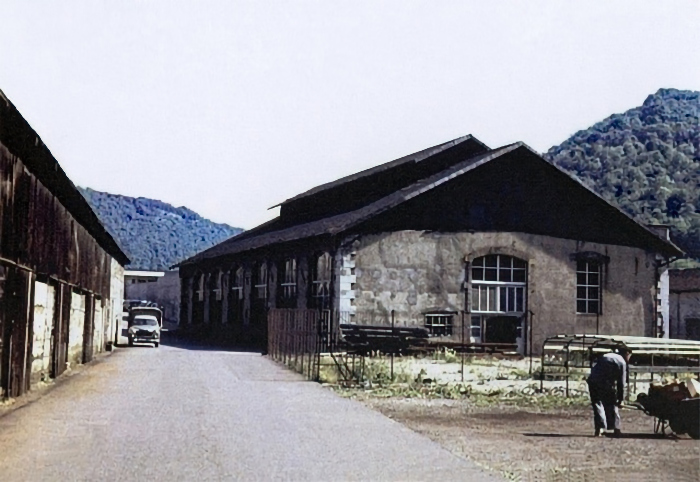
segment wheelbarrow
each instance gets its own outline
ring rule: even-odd
[[[650,394],[639,394],[636,402],[625,407],[641,410],[646,414],[655,418],[654,429],[654,433],[665,434],[668,427],[674,434],[683,434],[687,433],[692,439],[700,439],[700,397],[690,398],[675,399],[663,395],[663,393],[655,393],[650,390]]]

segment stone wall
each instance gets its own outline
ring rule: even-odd
[[[423,326],[425,312],[468,310],[468,290],[467,263],[475,258],[489,254],[505,254],[520,258],[528,262],[527,308],[533,312],[533,351],[539,351],[545,336],[566,333],[594,333],[651,336],[655,320],[656,268],[655,255],[637,248],[582,242],[539,235],[516,233],[446,233],[411,231],[398,231],[389,233],[367,235],[348,241],[336,256],[341,266],[352,257],[354,264],[354,297],[352,303],[359,319],[367,317],[389,319],[391,310],[395,310],[397,323],[401,324]],[[603,276],[602,316],[576,314],[576,262],[570,258],[573,253],[591,251],[609,257],[609,263],[605,265]]]
[[[82,363],[84,338],[84,328],[86,304],[86,296],[73,292],[71,298],[69,325],[68,358],[68,363],[72,366]]]
[[[34,304],[33,327],[32,353],[31,376],[31,383],[34,384],[40,381],[47,381],[50,377],[51,353],[51,347],[52,331],[54,322],[55,298],[55,287],[38,281],[34,283]]]
[[[115,260],[111,259],[110,295],[107,315],[109,322],[108,327],[106,327],[106,339],[116,344],[118,342],[120,334],[119,332],[121,325],[123,308],[124,292],[124,267]]]

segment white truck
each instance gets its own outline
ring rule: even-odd
[[[129,310],[128,323],[128,345],[132,346],[136,343],[152,343],[157,349],[160,343],[163,317],[160,309],[152,307],[134,307]]]

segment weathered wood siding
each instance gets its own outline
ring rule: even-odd
[[[18,396],[28,390],[31,383],[61,374],[69,365],[89,361],[95,353],[104,350],[106,330],[100,304],[110,299],[114,256],[122,263],[129,262],[101,225],[92,211],[38,137],[8,102],[0,102],[0,398]],[[121,290],[116,294],[121,305]]]
[[[104,296],[109,297],[110,265],[110,256],[44,185],[26,168],[22,161],[8,151],[6,147],[0,144],[0,258],[37,273],[43,274],[61,281]]]

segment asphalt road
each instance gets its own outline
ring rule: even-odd
[[[317,481],[366,480],[494,480],[466,460],[456,457],[433,442],[357,402],[338,397],[322,386],[305,380],[259,354],[201,349],[195,346],[162,346],[157,349],[149,347],[122,348],[61,383],[41,398],[0,418],[0,477],[1,481],[86,480],[188,480],[292,480]]]

